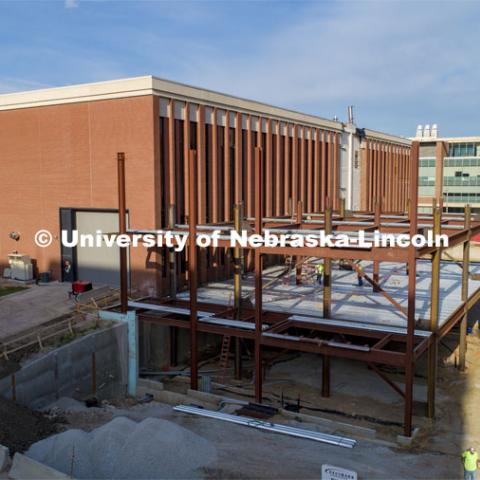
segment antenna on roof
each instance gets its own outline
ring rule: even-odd
[[[354,120],[353,113],[353,105],[349,105],[351,106],[348,106],[348,123],[353,124]]]

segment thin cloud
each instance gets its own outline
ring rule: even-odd
[[[65,4],[64,2],[65,8],[70,9],[77,8],[79,5],[79,1],[77,0],[65,0]]]

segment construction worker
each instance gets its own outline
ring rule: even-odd
[[[364,283],[363,280],[363,268],[358,262],[357,267],[357,276],[358,286],[362,287]]]
[[[476,475],[477,469],[479,465],[478,455],[475,448],[471,447],[462,453],[462,462],[464,470],[464,480],[476,480]]]
[[[317,282],[320,285],[322,285],[322,280],[324,273],[324,266],[323,262],[321,262],[315,265],[315,270]]]

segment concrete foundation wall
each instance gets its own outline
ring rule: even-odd
[[[140,367],[144,367],[148,369],[162,369],[170,366],[171,350],[171,332],[169,327],[154,324],[147,322],[139,322],[140,328],[139,334],[140,354]],[[190,330],[186,329],[178,329],[177,344],[177,357],[179,363],[188,362],[190,357]],[[221,335],[199,333],[198,338],[198,344],[200,355],[207,350],[219,349],[222,339]]]
[[[16,385],[15,389],[17,402],[34,409],[43,407],[63,396],[68,396],[79,399],[83,399],[94,394],[93,385],[93,353],[95,356],[97,396],[101,398],[119,393],[125,394],[127,381],[127,324],[116,324],[105,329],[93,332],[25,364],[15,375]],[[0,395],[11,399],[13,395],[12,386],[12,376],[0,379]]]

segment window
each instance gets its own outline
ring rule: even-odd
[[[478,144],[473,143],[453,143],[449,145],[449,157],[473,157],[477,155]]]

